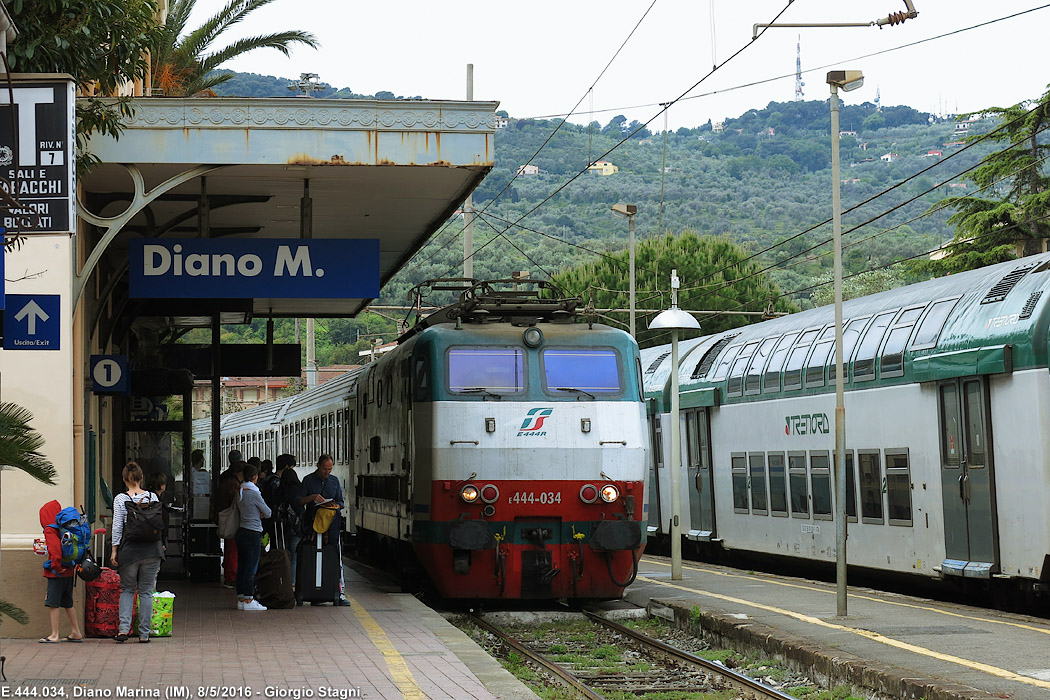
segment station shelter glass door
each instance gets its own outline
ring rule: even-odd
[[[999,558],[996,510],[987,382],[983,378],[973,377],[942,382],[937,388],[940,415],[941,475],[946,557],[941,570],[946,574],[977,578],[988,578],[999,571]]]

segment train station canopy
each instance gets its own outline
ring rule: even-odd
[[[403,101],[273,98],[151,98],[132,99],[133,114],[119,138],[94,135],[87,149],[102,162],[80,179],[79,215],[94,227],[81,249],[83,269],[73,284],[77,299],[89,284],[99,302],[125,288],[129,249],[134,239],[196,238],[379,239],[379,284],[386,283],[455,212],[494,164],[495,102]],[[371,299],[285,298],[254,298],[251,313],[258,316],[295,317],[351,316],[362,310]],[[224,312],[220,301],[195,300],[180,306],[182,314]]]

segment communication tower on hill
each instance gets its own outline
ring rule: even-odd
[[[881,105],[880,89],[877,87],[876,95],[874,101],[875,107],[877,112],[882,112]]]
[[[801,60],[800,35],[799,36],[797,45],[796,68],[795,95],[795,101],[803,101],[803,92],[804,82],[802,81]]]

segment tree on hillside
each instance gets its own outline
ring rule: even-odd
[[[667,308],[670,302],[668,289],[671,269],[677,269],[682,282],[678,305],[685,310],[732,310],[763,311],[774,297],[774,310],[793,311],[794,307],[779,298],[779,290],[764,273],[753,276],[760,268],[754,261],[742,262],[748,256],[744,249],[723,238],[703,237],[688,229],[677,236],[671,234],[642,241],[636,248],[636,305],[638,309],[637,338],[642,347],[667,341],[659,333],[645,330],[654,315]],[[628,283],[628,252],[624,250],[591,262],[574,267],[555,275],[552,281],[568,293],[584,295],[586,301],[593,298],[596,308],[627,309],[629,304]],[[701,319],[701,334],[709,334],[746,324],[748,317],[736,315],[720,315]],[[616,327],[627,328],[629,316],[628,312],[612,312],[604,319]]]
[[[48,485],[55,485],[56,468],[40,453],[44,440],[30,425],[33,415],[27,410],[11,402],[0,403],[0,470],[17,469]],[[5,601],[0,600],[0,615],[6,615],[24,625],[28,620],[23,610]]]
[[[945,205],[957,210],[947,221],[956,226],[955,235],[947,247],[947,255],[939,260],[924,261],[918,266],[924,273],[943,274],[963,271],[1041,252],[1044,240],[1050,237],[1050,177],[1046,173],[1044,159],[1050,156],[1050,142],[1039,134],[1050,126],[1050,89],[1039,100],[1023,102],[1008,108],[992,108],[960,117],[969,118],[976,114],[998,117],[1004,124],[1002,129],[990,135],[989,140],[1009,145],[985,156],[968,178],[989,197],[949,197],[936,204],[935,209]],[[968,141],[979,139],[982,135],[970,135]]]
[[[240,39],[219,50],[209,53],[209,49],[226,31],[256,10],[274,1],[272,0],[229,0],[226,6],[196,29],[188,31],[186,25],[198,0],[173,0],[166,18],[162,37],[152,57],[154,87],[162,89],[165,96],[191,96],[209,92],[215,86],[230,79],[232,74],[214,71],[227,61],[259,48],[275,48],[287,56],[293,44],[302,44],[316,49],[319,43],[313,34],[299,30],[290,30]]]
[[[8,0],[6,4],[19,31],[17,39],[8,46],[8,58],[12,71],[32,73],[65,73],[73,75],[81,96],[113,96],[123,85],[146,76],[148,53],[161,34],[156,21],[156,4],[151,0]],[[120,135],[122,117],[131,113],[127,97],[109,105],[96,98],[86,97],[76,102],[76,131],[78,151],[78,172],[83,173],[96,161],[82,151],[86,140],[95,131],[115,137]]]

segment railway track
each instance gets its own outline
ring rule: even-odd
[[[478,626],[496,637],[500,642],[578,693],[588,700],[606,700],[603,691],[617,691],[619,695],[629,693],[642,696],[648,693],[700,693],[731,689],[744,693],[744,697],[774,700],[797,700],[791,696],[722,665],[680,650],[628,628],[585,611],[586,618],[596,626],[596,633],[586,635],[598,649],[621,649],[634,663],[610,664],[602,668],[581,670],[568,659],[577,659],[572,644],[526,643],[475,615],[471,620]],[[621,654],[611,651],[608,656],[619,658]]]

